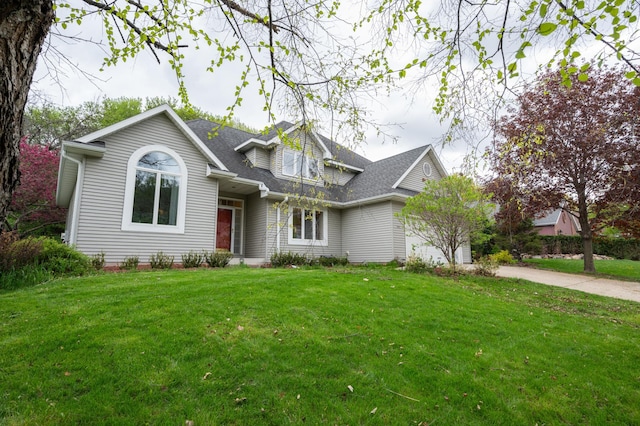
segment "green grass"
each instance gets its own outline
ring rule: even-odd
[[[0,293],[0,424],[180,425],[191,419],[195,425],[302,424],[496,424],[640,424],[640,304],[510,280],[473,277],[457,280],[416,275],[385,268],[305,269],[296,270],[231,268],[122,273],[59,280],[32,288]]]
[[[598,275],[607,278],[614,278],[632,281],[640,281],[640,261],[624,260],[596,260],[595,263],[596,270]],[[584,267],[583,260],[561,259],[528,259],[524,261],[540,268],[569,273],[583,273]]]

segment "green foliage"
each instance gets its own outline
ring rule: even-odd
[[[35,285],[55,277],[64,276],[77,276],[87,274],[93,270],[91,260],[87,256],[60,242],[46,237],[18,239],[15,233],[1,233],[0,238],[0,272],[2,276],[0,280],[0,289],[10,289]]]
[[[119,268],[122,270],[136,270],[139,264],[139,257],[137,256],[127,256],[127,258],[126,256],[121,264],[120,262]]]
[[[436,269],[441,269],[444,265],[443,263],[435,260],[431,257],[429,259],[425,260],[418,256],[414,253],[411,253],[408,257],[405,264],[405,270],[409,272],[416,273],[432,273],[436,271]]]
[[[402,220],[408,230],[421,238],[428,244],[441,250],[450,265],[455,266],[455,258],[454,254],[464,243],[474,240],[477,244],[489,237],[483,231],[487,226],[493,206],[488,202],[488,198],[470,178],[458,174],[445,177],[439,180],[426,180],[424,190],[417,195],[409,198],[398,217]]]
[[[500,264],[491,256],[481,256],[475,263],[472,272],[475,275],[491,277],[495,276]]]
[[[515,263],[515,261],[513,257],[509,251],[505,250],[502,250],[498,252],[490,255],[489,254],[489,259],[497,264],[502,265],[506,265]]]
[[[160,251],[155,254],[152,254],[149,259],[151,268],[154,269],[169,269],[173,266],[174,260],[174,256],[168,255]]]
[[[183,268],[196,268],[201,266],[203,262],[205,257],[204,253],[198,252],[193,250],[181,255],[182,263]]]
[[[306,255],[297,253],[289,252],[276,252],[278,253],[273,253],[270,259],[271,265],[273,267],[303,266],[310,265],[311,261]]]
[[[104,268],[105,264],[105,254],[102,250],[100,253],[97,253],[92,256],[91,257],[91,261],[92,267],[96,270],[101,270]]]
[[[316,259],[317,263],[321,266],[327,267],[340,266],[345,266],[349,264],[349,261],[347,257],[327,256],[321,256]]]
[[[65,244],[50,238],[41,238],[36,239],[42,242],[42,249],[36,259],[36,263],[40,265],[57,276],[63,275],[78,276],[87,274],[92,270],[91,261],[89,257],[69,246]]]
[[[223,268],[227,266],[233,257],[233,253],[226,250],[218,250],[210,252],[204,252],[204,258],[209,267],[216,268]]]

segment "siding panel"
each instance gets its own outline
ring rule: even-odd
[[[419,192],[424,189],[424,184],[423,179],[429,179],[438,180],[442,178],[435,165],[429,153],[408,173],[408,174],[398,186],[398,187]],[[431,170],[431,174],[428,178],[423,171],[423,166],[425,163],[429,164]]]
[[[248,196],[245,208],[245,214],[246,218],[245,227],[245,256],[249,258],[267,258],[265,249],[266,245],[267,209],[267,200],[260,197],[258,192]]]
[[[349,253],[349,259],[353,262],[387,262],[393,260],[394,228],[392,221],[392,206],[389,201],[370,205],[356,207],[342,212],[342,230],[343,250]]]

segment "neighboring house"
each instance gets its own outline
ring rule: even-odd
[[[579,225],[577,219],[571,214],[561,208],[558,208],[540,219],[535,219],[533,223],[535,228],[539,235],[575,235],[579,234]]]
[[[415,241],[406,237],[403,225],[394,215],[403,208],[406,199],[423,189],[423,179],[438,179],[446,173],[432,147],[428,145],[375,162],[371,161],[324,137],[295,124],[281,122],[268,134],[253,134],[227,127],[212,133],[217,124],[203,120],[183,121],[166,104],[73,141],[63,143],[58,181],[57,204],[69,208],[64,240],[90,256],[104,251],[108,263],[122,262],[127,256],[138,256],[141,262],[148,262],[149,256],[160,251],[173,256],[179,263],[181,254],[194,250],[228,250],[248,263],[268,262],[273,253],[290,251],[316,256],[347,256],[351,262],[385,262],[405,259]],[[470,263],[470,247],[465,247],[459,257]]]

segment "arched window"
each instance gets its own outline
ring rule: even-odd
[[[149,146],[140,149],[133,153],[128,162],[128,166],[122,229],[127,230],[180,233],[184,232],[184,222],[186,198],[187,171],[183,160],[171,149],[161,146]]]

